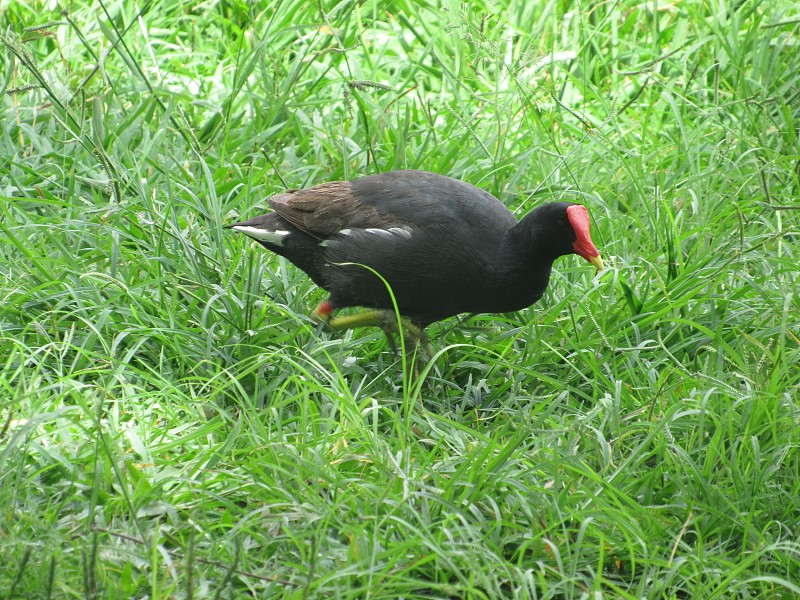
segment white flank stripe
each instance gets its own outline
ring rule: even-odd
[[[384,229],[380,228],[372,228],[358,229],[346,228],[337,232],[335,236],[345,236],[349,237],[366,235],[379,236],[388,240],[389,238],[398,237],[406,239],[411,239],[413,230],[410,227],[405,226],[401,227],[392,227]],[[334,238],[321,242],[320,245],[327,246],[335,244],[338,238]]]
[[[285,238],[290,234],[290,232],[281,230],[271,231],[249,226],[236,226],[231,228],[242,233],[258,241],[269,243],[279,246],[282,246]]]
[[[392,227],[387,229],[375,228],[367,228],[363,230],[364,233],[375,234],[385,237],[390,237],[397,236],[410,239],[411,235],[411,229],[407,227]],[[344,230],[341,233],[351,234],[351,230]]]
[[[410,239],[412,235],[412,231],[410,227],[403,226],[405,227],[393,227],[388,230],[394,235],[397,235],[406,239]]]

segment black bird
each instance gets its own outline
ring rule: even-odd
[[[314,316],[337,330],[374,325],[397,331],[392,297],[377,272],[389,285],[403,320],[403,334],[409,339],[424,339],[423,328],[433,322],[461,313],[509,312],[528,307],[544,294],[555,258],[574,253],[580,255],[601,271],[604,264],[590,237],[590,217],[584,205],[565,202],[546,203],[534,209],[519,221],[494,195],[465,182],[425,171],[395,171],[347,181],[335,181],[300,190],[293,190],[270,197],[269,204],[274,212],[227,226],[251,237],[271,251],[287,258],[331,295],[314,310]],[[356,315],[331,318],[332,310],[357,305],[377,309]]]

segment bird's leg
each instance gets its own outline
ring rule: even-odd
[[[424,353],[433,357],[433,348],[424,330],[415,324],[410,319],[401,316],[399,325],[394,311],[383,309],[378,309],[337,317],[330,317],[334,307],[326,301],[320,304],[312,313],[313,318],[336,331],[342,331],[359,327],[377,326],[384,331],[393,353],[397,354],[397,347],[391,335],[395,333],[403,336],[407,346],[413,348],[420,346]]]
[[[414,348],[419,348],[423,354],[429,358],[434,356],[434,349],[424,329],[418,326],[408,319],[401,316],[399,327],[393,311],[387,311],[387,317],[390,321],[389,327],[394,327],[394,331],[398,332],[403,336],[407,346]]]
[[[331,315],[334,309],[333,305],[327,300],[320,303],[314,310],[311,315],[314,320],[321,323],[328,323],[331,319]]]
[[[413,349],[419,348],[424,356],[431,357],[435,354],[429,339],[424,329],[418,326],[409,319],[401,316],[398,324],[395,312],[391,310],[376,310],[383,322],[379,325],[386,335],[393,352],[396,356],[397,351],[392,334],[402,335],[405,342],[406,348]]]

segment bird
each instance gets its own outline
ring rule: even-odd
[[[429,324],[463,313],[502,313],[520,310],[537,302],[546,291],[555,259],[576,253],[601,271],[604,263],[590,236],[590,217],[585,205],[569,202],[550,202],[539,205],[518,221],[511,211],[493,195],[469,183],[443,175],[417,170],[400,170],[366,176],[348,181],[331,181],[308,188],[290,190],[268,198],[272,212],[225,226],[250,238],[294,264],[330,295],[313,310],[312,317],[338,331],[364,326],[381,326],[394,349],[391,333],[399,333],[405,340],[431,348],[424,331]],[[370,310],[355,315],[333,316],[334,310],[359,306]],[[401,319],[396,321],[395,304]]]

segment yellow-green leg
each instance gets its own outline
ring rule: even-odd
[[[311,317],[336,331],[343,331],[360,327],[376,326],[381,328],[387,336],[391,348],[396,354],[397,350],[392,334],[402,335],[408,348],[420,347],[430,358],[434,353],[433,348],[424,330],[416,325],[409,319],[401,316],[399,327],[397,322],[395,312],[387,309],[376,309],[350,315],[331,317],[332,308],[328,302],[322,302],[313,312]]]

